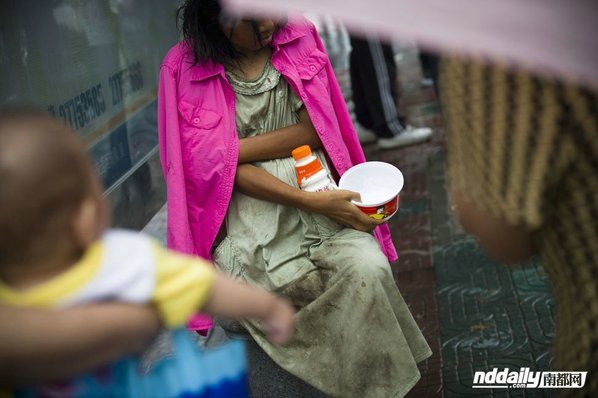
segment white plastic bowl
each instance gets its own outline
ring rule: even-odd
[[[343,174],[339,182],[339,188],[357,192],[361,195],[361,202],[353,201],[362,211],[371,217],[378,219],[387,219],[393,216],[399,208],[399,194],[404,184],[404,178],[400,170],[394,166],[388,163],[376,161],[370,161],[352,167]]]

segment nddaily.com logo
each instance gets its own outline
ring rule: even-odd
[[[494,368],[489,372],[477,371],[474,373],[473,388],[582,388],[586,381],[587,371],[569,372],[571,371],[532,371],[528,368],[521,368],[518,371],[507,368],[501,370]]]

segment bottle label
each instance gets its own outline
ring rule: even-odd
[[[331,184],[329,184],[325,186],[317,189],[313,192],[323,192],[335,190],[335,187]]]
[[[302,190],[310,192],[322,192],[331,191],[339,188],[334,183],[330,181],[328,177],[325,177],[315,182],[304,181],[304,184],[300,186]]]
[[[296,170],[298,185],[301,186],[301,182],[306,179],[312,176],[318,172],[323,169],[320,163],[316,158],[312,161],[302,166],[296,166]]]

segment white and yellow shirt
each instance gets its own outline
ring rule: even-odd
[[[24,290],[14,290],[0,282],[0,302],[11,305],[27,307],[58,308],[103,301],[121,301],[135,303],[150,303],[156,306],[164,324],[168,327],[181,326],[205,304],[211,292],[216,275],[216,271],[207,261],[194,257],[178,254],[163,248],[151,239],[137,232],[121,230],[109,230],[101,240],[92,245],[75,265],[56,277],[32,288]]]

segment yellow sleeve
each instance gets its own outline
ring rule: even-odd
[[[156,260],[156,282],[152,301],[157,308],[166,327],[181,326],[206,303],[210,296],[217,275],[216,271],[210,263],[199,258],[183,255],[164,249],[156,243],[154,249]]]

